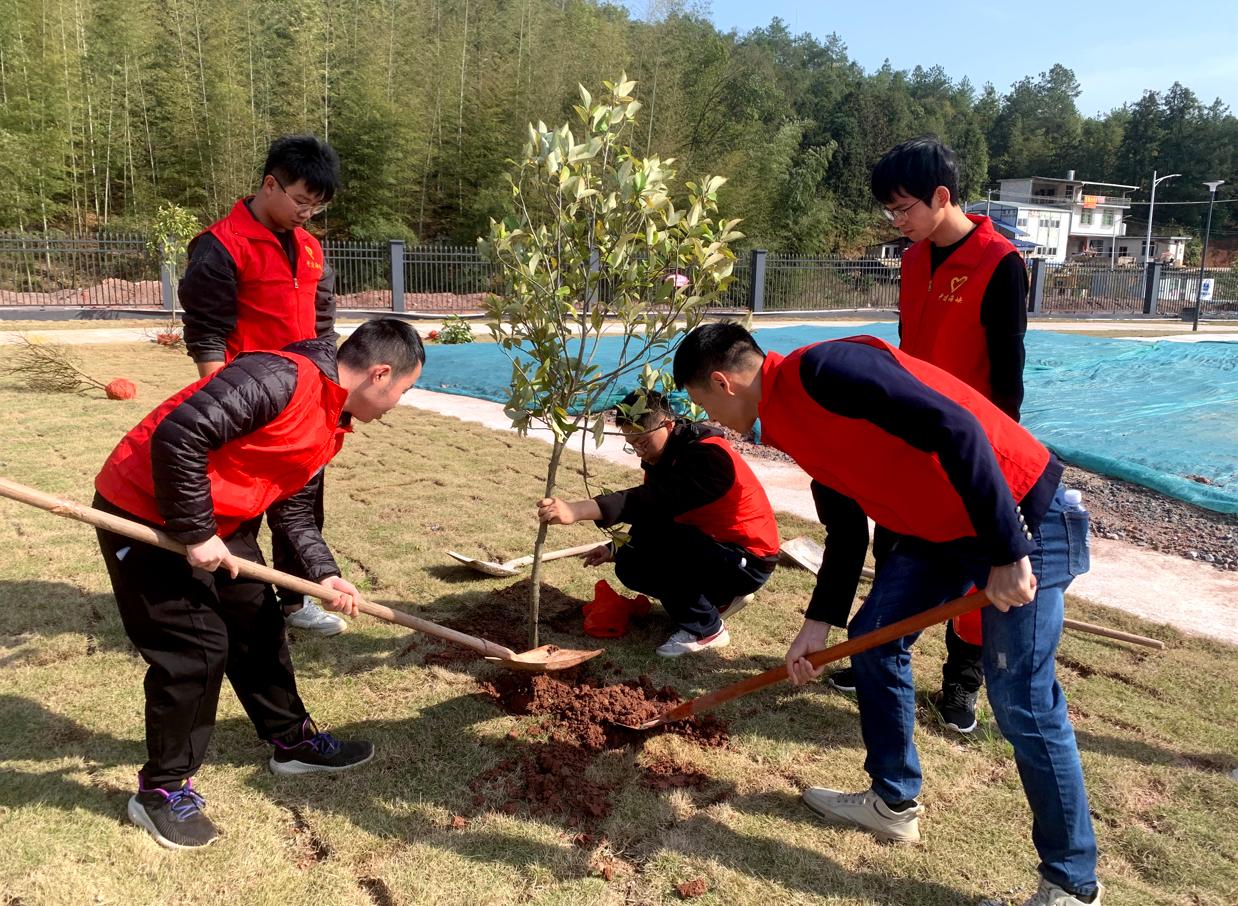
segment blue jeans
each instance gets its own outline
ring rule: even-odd
[[[1038,582],[1037,596],[1030,604],[1002,613],[989,606],[983,612],[983,665],[988,697],[998,726],[1012,746],[1023,787],[1033,815],[1032,839],[1041,859],[1040,872],[1048,880],[1085,897],[1095,890],[1096,845],[1079,756],[1062,689],[1055,677],[1055,656],[1063,625],[1063,595],[1071,580],[1089,569],[1087,513],[1065,503],[1061,488],[1033,536],[1038,549],[1029,556]],[[852,657],[866,757],[865,767],[876,793],[891,804],[915,798],[921,790],[921,769],[914,742],[915,696],[910,663],[913,635]],[[973,584],[982,588],[987,582],[989,566],[972,540],[934,544],[900,536],[877,576],[870,595],[848,626],[853,638],[960,596]]]

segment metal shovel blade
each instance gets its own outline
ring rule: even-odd
[[[533,563],[534,558],[531,554],[500,563],[469,557],[454,551],[448,551],[448,555],[460,563],[473,569],[492,576],[509,577],[518,575],[520,570]],[[589,552],[598,546],[598,542],[591,543],[564,549],[543,552],[542,557],[543,562],[579,556]]]
[[[448,555],[460,563],[488,575],[500,577],[510,577],[518,575],[518,570],[514,569],[503,564],[469,557],[454,551],[447,551]]]
[[[604,649],[582,650],[559,648],[553,645],[544,645],[527,651],[516,653],[509,657],[499,657],[487,656],[486,660],[498,663],[510,669],[532,673],[556,672],[573,668],[601,654]]]

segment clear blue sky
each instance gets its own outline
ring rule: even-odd
[[[960,2],[831,2],[827,0],[705,0],[712,20],[723,32],[734,28],[742,33],[781,17],[794,34],[807,32],[821,39],[836,32],[846,44],[851,57],[871,73],[887,59],[897,70],[939,64],[956,80],[966,76],[979,88],[989,81],[1003,94],[1023,75],[1035,76],[1059,61],[1074,71],[1083,91],[1076,104],[1088,116],[1137,100],[1146,88],[1163,92],[1177,80],[1193,90],[1206,105],[1218,97],[1238,111],[1238,5],[1231,0],[1197,0],[1187,3],[1159,2],[1094,3],[1053,1],[1014,3],[972,0]],[[650,8],[650,0],[622,0],[635,15],[642,18]]]

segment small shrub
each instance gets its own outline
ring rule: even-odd
[[[431,338],[442,344],[453,344],[470,343],[475,340],[470,326],[460,315],[450,315],[445,319],[441,330],[431,333]]]

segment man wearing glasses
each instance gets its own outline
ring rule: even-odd
[[[1026,266],[1017,249],[994,229],[988,217],[966,214],[958,204],[959,164],[955,152],[933,137],[922,137],[905,142],[887,152],[873,168],[870,187],[885,217],[912,243],[902,258],[899,310],[900,350],[947,371],[980,392],[1015,421],[1019,421],[1022,401],[1028,283]],[[942,688],[932,699],[947,727],[967,735],[977,726],[975,709],[983,672],[979,613],[952,622],[946,629],[947,657],[942,669]],[[858,578],[867,546],[867,521],[855,502],[814,484],[814,499],[833,543],[827,542],[835,570]],[[894,538],[879,527],[872,544],[879,568]],[[830,676],[830,684],[844,692],[855,692],[855,676],[849,668]],[[838,595],[854,594],[855,583],[839,583]]]
[[[728,645],[731,637],[722,617],[732,617],[770,577],[778,558],[779,544],[776,520],[766,494],[750,468],[716,428],[676,419],[667,400],[657,392],[630,393],[617,407],[617,420],[630,452],[639,455],[646,479],[642,485],[574,502],[549,497],[538,501],[538,514],[542,523],[569,525],[588,518],[602,527],[630,523],[630,541],[621,545],[601,545],[584,557],[587,567],[614,561],[616,576],[626,587],[658,599],[678,629],[655,651],[660,656],[673,657]]]
[[[335,304],[333,271],[325,261],[320,242],[304,228],[309,219],[324,210],[340,184],[339,160],[333,148],[310,134],[277,138],[269,148],[257,193],[237,201],[230,212],[190,242],[188,264],[177,293],[184,311],[184,338],[200,377],[211,375],[244,351],[281,349],[292,343],[320,337],[334,337]],[[305,597],[281,591],[281,605],[290,626],[328,636],[344,631],[346,622]],[[273,533],[274,567],[300,576],[304,572],[287,540],[277,532]],[[323,524],[322,483],[314,508],[318,530]]]

